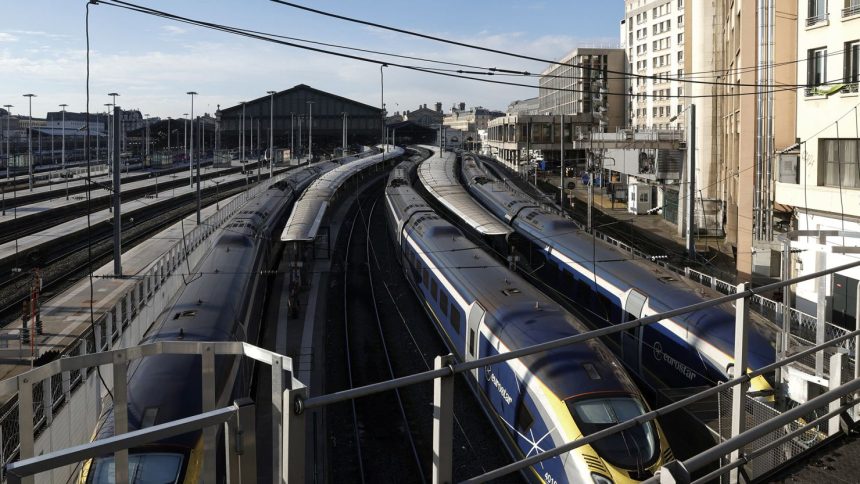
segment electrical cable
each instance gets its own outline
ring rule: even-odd
[[[601,69],[591,66],[580,64],[572,64],[564,62],[545,59],[461,42],[398,28],[324,11],[282,0],[269,0],[272,2],[324,16],[359,24],[444,43],[497,54],[553,65],[575,67],[590,71],[596,70],[612,74],[617,74],[631,78],[652,79],[656,77],[607,69]],[[675,78],[666,79],[681,82],[712,85],[716,83],[694,80],[687,80]],[[719,83],[723,85],[750,87],[760,87],[758,84]],[[816,87],[808,84],[802,87]]]
[[[378,65],[388,65],[414,71],[493,84],[527,88],[534,89],[540,87],[527,84],[489,79],[477,78],[455,73],[438,71],[427,67],[396,63],[317,48],[286,41],[219,24],[196,20],[119,0],[99,0],[99,3],[172,20],[233,34],[249,38],[296,48]],[[800,87],[791,86],[772,89],[768,91],[760,91],[756,90],[734,94],[670,95],[639,94],[640,97],[689,99],[731,97],[795,90]],[[588,90],[565,88],[552,88],[552,90],[560,92],[592,93]],[[627,93],[605,92],[609,96],[627,96]],[[645,76],[651,79],[655,76]],[[759,87],[757,84],[749,87]],[[702,81],[698,81],[707,84],[712,84]],[[739,84],[730,84],[735,87]],[[668,81],[673,79],[664,78]]]

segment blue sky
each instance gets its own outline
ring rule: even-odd
[[[238,37],[104,5],[90,6],[91,83],[91,110],[103,109],[110,91],[120,92],[119,104],[126,108],[137,108],[154,116],[180,116],[191,107],[186,91],[199,91],[194,114],[262,96],[269,90],[281,90],[302,83],[377,106],[379,102],[379,67],[369,64]],[[545,58],[557,59],[576,46],[617,44],[623,0],[479,1],[297,0],[302,5],[468,43]],[[84,24],[85,0],[0,0],[0,104],[14,104],[13,113],[26,112],[24,93],[35,93],[33,112],[39,116],[65,102],[72,111],[85,110],[85,45]],[[540,72],[546,65],[416,38],[333,19],[262,0],[131,0],[138,4],[205,21],[319,41],[482,66],[492,66]],[[538,90],[451,79],[389,67],[385,72],[385,99],[389,111],[416,109],[419,104],[442,102],[445,110],[458,101],[493,108],[505,108],[511,100],[535,96]],[[536,85],[534,79],[519,80]]]

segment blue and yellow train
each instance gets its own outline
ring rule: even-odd
[[[530,255],[538,277],[578,305],[588,315],[591,326],[605,326],[656,314],[702,302],[719,295],[645,259],[636,258],[582,231],[573,221],[541,208],[538,202],[494,175],[476,155],[464,154],[461,166],[463,180],[471,194],[499,219],[505,221],[515,230],[521,252]],[[731,378],[734,361],[735,316],[732,306],[725,304],[662,320],[657,323],[615,334],[611,337],[627,367],[649,385],[676,387],[710,386]],[[775,361],[773,328],[761,318],[756,318],[748,334],[748,367],[745,371],[761,368]],[[772,391],[771,377],[759,376],[751,381],[751,391],[766,395]]]
[[[581,322],[471,242],[458,229],[439,217],[411,187],[416,161],[406,161],[394,168],[385,191],[386,214],[398,257],[408,280],[453,354],[461,361],[470,361],[588,331]],[[471,373],[470,382],[486,408],[490,409],[512,452],[519,457],[532,456],[647,412],[647,405],[620,362],[599,340],[589,341],[484,367]],[[653,420],[542,462],[529,469],[529,477],[539,482],[600,484],[637,482],[648,478],[673,455],[658,424]]]

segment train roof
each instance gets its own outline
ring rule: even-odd
[[[441,154],[437,152],[419,166],[418,173],[419,178],[426,190],[448,209],[482,235],[507,235],[513,231],[509,226],[501,222],[470,196],[459,180],[456,174],[454,153],[449,151]]]
[[[332,168],[315,180],[303,193],[301,197],[296,203],[281,235],[281,241],[289,242],[314,240],[320,225],[332,198],[341,186],[354,175],[383,161],[402,155],[403,148],[395,148],[392,152],[364,157]]]
[[[456,228],[435,215],[424,215],[413,223],[410,229],[411,238],[419,250],[459,293],[470,295],[482,305],[486,311],[485,322],[492,333],[509,349],[517,349],[585,332],[587,327],[521,278],[471,242]],[[520,359],[560,398],[569,398],[584,394],[605,392],[638,393],[617,359],[597,340],[591,340]]]

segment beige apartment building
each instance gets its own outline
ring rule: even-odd
[[[860,230],[860,104],[857,85],[860,80],[860,0],[801,0],[797,6],[799,15],[795,56],[800,61],[792,65],[798,84],[808,84],[807,88],[793,92],[797,114],[797,149],[779,156],[775,201],[793,214],[792,227],[801,230],[828,230],[856,232]],[[818,269],[838,266],[856,260],[858,254],[841,254],[833,252],[836,246],[857,246],[860,241],[852,237],[830,237],[825,239],[802,237],[792,243],[794,254],[793,275],[808,274]],[[855,328],[857,282],[860,278],[860,269],[855,268],[825,278],[824,293],[819,296],[825,301],[824,315],[829,321],[851,329]],[[816,281],[798,284],[796,291],[796,304],[799,309],[815,314],[819,297]]]
[[[736,255],[738,277],[742,280],[751,278],[754,272],[771,274],[774,182],[773,166],[777,153],[795,144],[797,95],[794,89],[776,89],[771,86],[779,84],[794,86],[797,82],[794,59],[797,55],[797,22],[798,1],[756,1],[717,0],[688,3],[686,34],[690,40],[686,51],[685,77],[693,102],[697,106],[696,155],[696,197],[721,200],[725,206],[725,241]]]

